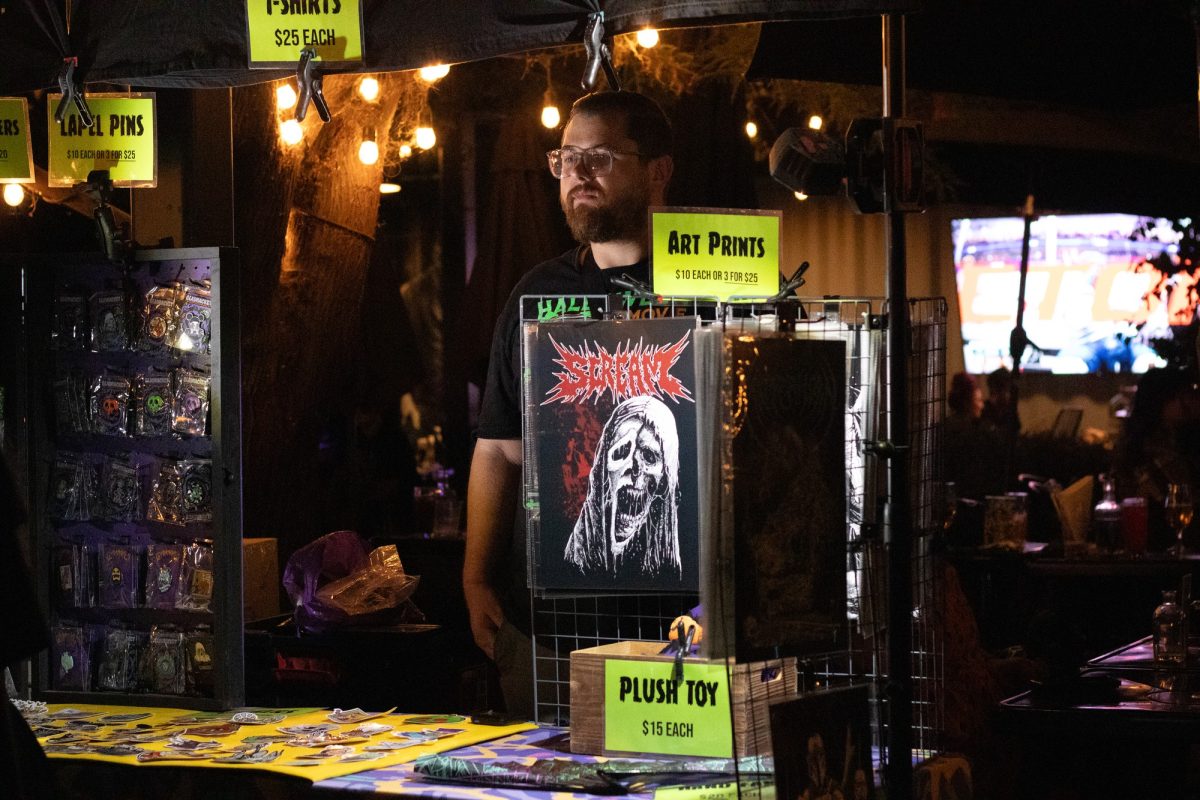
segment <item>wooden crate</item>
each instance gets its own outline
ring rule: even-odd
[[[673,657],[658,654],[664,645],[660,642],[625,641],[574,651],[570,657],[571,711],[571,752],[598,755],[685,755],[679,752],[622,749],[609,746],[606,740],[606,698],[605,685],[606,663],[615,660],[626,662],[658,662],[664,665],[662,675],[671,677]],[[690,666],[711,667],[720,666],[727,676],[730,697],[728,704],[719,706],[727,717],[732,706],[733,751],[738,756],[769,755],[771,751],[768,703],[796,694],[797,683],[796,659],[788,658],[742,664],[702,658],[689,658],[684,660],[686,677]],[[726,738],[723,742],[724,751],[685,753],[694,756],[728,757],[731,752]],[[669,703],[672,693],[680,703],[685,696],[683,683],[668,692],[668,700],[662,701],[661,683],[658,688],[660,701]]]

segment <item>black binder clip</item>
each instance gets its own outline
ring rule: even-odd
[[[587,63],[581,85],[586,91],[593,91],[596,85],[600,68],[603,67],[610,89],[621,92],[620,82],[613,66],[611,50],[605,39],[603,19],[604,11],[596,11],[589,16],[584,35],[584,43],[587,59]]]
[[[63,96],[55,109],[55,120],[60,123],[64,120],[70,104],[74,103],[79,113],[80,119],[83,125],[90,128],[93,123],[93,118],[82,91],[75,83],[74,72],[78,65],[78,57],[71,56],[63,58],[63,65],[56,80]]]
[[[683,661],[690,654],[693,640],[696,630],[695,624],[685,629],[684,623],[680,621],[677,626],[677,639],[675,643],[677,647],[674,654],[673,681],[677,684],[683,682]]]
[[[330,122],[331,115],[323,93],[322,75],[316,68],[316,51],[311,48],[303,48],[297,70],[298,100],[295,115],[296,120],[302,122],[306,116],[310,101],[315,105],[319,116],[323,122]]]

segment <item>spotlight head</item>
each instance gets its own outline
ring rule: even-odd
[[[840,192],[846,171],[844,146],[824,133],[806,128],[788,128],[777,138],[770,152],[769,165],[771,177],[789,189],[809,196],[818,195],[832,195]]]

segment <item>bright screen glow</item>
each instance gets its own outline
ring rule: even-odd
[[[1023,369],[1059,374],[1099,372],[1141,372],[1164,363],[1151,348],[1151,340],[1170,337],[1170,325],[1191,322],[1192,307],[1177,309],[1195,290],[1195,273],[1164,274],[1146,259],[1176,252],[1177,235],[1166,221],[1121,214],[1042,216],[1032,223],[1023,326],[1032,345],[1024,354]],[[966,372],[983,375],[1001,366],[1012,367],[1008,340],[1015,325],[1024,221],[1019,217],[952,220],[952,234]],[[1150,228],[1146,236],[1133,236],[1143,226]]]

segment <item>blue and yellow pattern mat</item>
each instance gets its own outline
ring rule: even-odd
[[[228,721],[238,710],[227,712],[202,712],[183,709],[100,705],[49,704],[47,716],[27,719],[49,757],[153,767],[158,765],[208,768],[251,769],[303,778],[314,783],[362,771],[397,766],[428,754],[442,753],[535,728],[532,723],[503,726],[478,725],[459,715],[424,715],[387,712],[366,722],[390,727],[337,745],[351,749],[323,759],[311,759],[323,746],[297,746],[281,741],[262,741],[269,737],[283,737],[282,728],[330,723],[331,709],[249,709],[261,718],[284,717],[268,723],[233,725],[236,730],[225,733],[204,726]],[[176,759],[180,750],[172,746],[171,736],[177,736],[176,744],[194,747],[196,742],[213,743],[192,751],[195,757],[184,760],[139,761],[139,756],[147,752],[172,753]],[[257,740],[260,753],[273,760],[263,763],[221,763],[213,759],[226,758],[254,745]],[[403,743],[418,741],[401,749],[376,752],[367,749],[384,742]],[[339,723],[329,732],[335,736],[356,729],[361,723]],[[425,741],[421,734],[441,728],[444,737]],[[123,740],[130,753],[114,753],[115,745]]]
[[[595,795],[545,790],[517,789],[507,787],[471,786],[425,781],[414,774],[410,763],[388,766],[374,766],[367,771],[320,781],[314,785],[321,789],[409,795],[440,800],[595,800]],[[536,759],[567,758],[582,763],[604,762],[605,758],[571,753],[545,746],[566,732],[561,728],[543,727],[511,734],[497,740],[456,749],[449,755],[470,760],[513,761],[531,765]],[[651,798],[652,791],[641,794],[629,794],[626,798]]]

